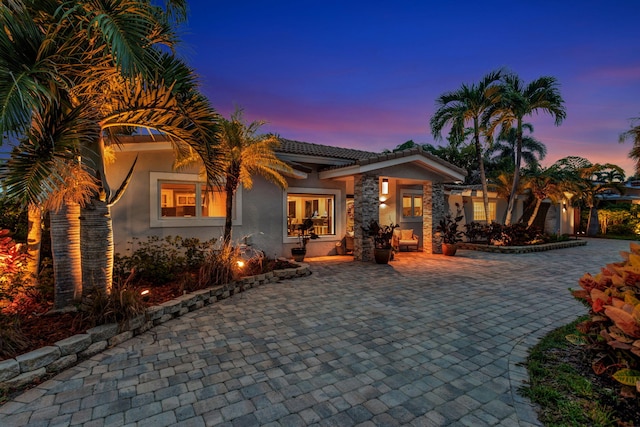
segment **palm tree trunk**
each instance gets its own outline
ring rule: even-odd
[[[479,167],[481,183],[483,192],[483,202],[485,215],[485,219],[488,225],[490,223],[489,212],[488,190],[488,186],[486,178],[482,149],[480,143],[478,118],[474,118],[474,140],[477,158]]]
[[[598,212],[596,206],[591,206],[589,212],[589,217],[586,235],[592,237],[597,235],[599,230],[599,225]]]
[[[522,151],[522,126],[521,119],[518,119],[516,154],[515,165],[512,189],[509,198],[507,209],[507,216],[505,221],[505,225],[511,225],[513,213],[515,206],[515,201],[517,197],[517,192],[519,185]]]
[[[28,280],[32,285],[36,285],[38,281],[38,275],[39,271],[42,236],[42,211],[36,204],[30,204],[28,207],[28,224],[27,247],[28,256],[27,267],[27,272]]]
[[[113,268],[114,251],[112,221],[110,213],[110,208],[107,202],[94,198],[91,202],[81,209],[81,218],[80,225],[81,235],[82,271],[83,297],[96,290],[107,294],[111,293]]]
[[[70,306],[81,297],[82,289],[82,276],[80,246],[80,206],[76,203],[66,203],[56,212],[50,211],[50,228],[55,288],[54,293],[54,309],[60,309]]]
[[[225,216],[225,225],[223,237],[223,242],[225,246],[229,246],[231,242],[232,229],[233,211],[233,201],[235,189],[236,185],[234,183],[236,182],[234,177],[227,176],[225,187],[226,197],[226,203],[225,207],[226,211]]]
[[[536,205],[532,214],[528,221],[527,228],[530,228],[534,222],[537,216],[539,209],[543,200],[536,198]]]

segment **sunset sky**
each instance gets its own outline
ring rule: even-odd
[[[474,83],[491,70],[506,67],[528,82],[545,74],[558,78],[568,117],[559,128],[548,115],[538,115],[528,120],[535,126],[534,136],[546,144],[549,153],[543,164],[548,165],[564,156],[578,155],[598,163],[612,162],[632,173],[634,164],[627,156],[632,143],[618,144],[619,133],[630,129],[632,117],[640,117],[640,4],[637,0],[516,2],[512,1],[339,1],[229,1],[191,0],[189,21],[181,30],[184,44],[179,51],[200,75],[203,89],[217,110],[227,118],[236,106],[242,107],[248,120],[264,119],[270,123],[263,129],[289,139],[375,151],[391,148],[410,139],[419,143],[434,142],[428,126],[437,96],[460,87],[462,83]]]

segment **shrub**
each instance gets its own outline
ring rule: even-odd
[[[0,229],[7,229],[14,233],[13,237],[17,240],[23,242],[27,240],[28,226],[27,209],[23,207],[20,203],[14,201],[6,197],[0,197]]]
[[[489,243],[488,236],[488,227],[486,224],[482,224],[478,222],[471,222],[464,225],[465,229],[463,233],[469,242],[484,242]]]
[[[27,260],[27,255],[21,244],[17,244],[10,235],[9,230],[3,229],[0,232],[0,308],[7,304],[7,302],[14,298],[22,287],[22,282]]]
[[[0,310],[0,360],[7,358],[12,357],[28,347],[29,343],[29,339],[25,336],[21,330],[19,316],[15,315],[11,315],[3,314]]]
[[[611,204],[603,207],[598,210],[598,216],[601,234],[609,234],[625,236],[634,236],[640,223],[638,216],[640,212],[638,205],[634,205],[627,203],[622,204]]]
[[[621,252],[623,261],[606,265],[596,276],[586,273],[579,281],[580,289],[572,291],[573,296],[589,308],[589,319],[577,327],[585,335],[580,337],[572,336],[567,337],[573,342],[587,345],[598,354],[597,362],[592,365],[597,374],[611,373],[612,377],[622,384],[624,393],[632,393],[640,387],[640,244],[630,243],[630,252]]]
[[[490,224],[483,224],[476,222],[472,222],[465,225],[466,230],[464,234],[470,242],[478,242],[483,241],[498,246],[519,246],[544,243],[551,240],[550,236],[546,236],[538,227],[528,227],[523,223],[518,223],[510,225],[504,225],[494,222]]]
[[[161,285],[171,282],[186,280],[190,272],[197,271],[204,263],[207,251],[213,245],[213,241],[201,242],[196,238],[185,238],[168,236],[162,239],[156,236],[150,236],[145,242],[135,238],[131,244],[134,248],[130,256],[116,254],[114,258],[114,278],[121,281],[129,280],[131,282],[144,282],[153,285]],[[129,278],[133,271],[133,276]]]
[[[122,326],[129,320],[146,313],[146,308],[141,296],[137,290],[131,288],[129,281],[121,282],[115,281],[110,294],[101,290],[97,290],[83,300],[81,307],[83,321],[87,321],[94,326],[112,323],[116,323]]]
[[[241,271],[238,262],[241,258],[240,249],[229,246],[224,246],[220,249],[210,249],[207,254],[204,262],[199,272],[198,288],[205,288],[229,283],[241,277]]]

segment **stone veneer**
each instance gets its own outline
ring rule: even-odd
[[[0,388],[18,388],[35,382],[47,375],[56,373],[74,365],[80,360],[90,357],[108,348],[112,347],[167,321],[251,288],[270,283],[311,274],[307,264],[301,264],[301,267],[278,270],[268,273],[246,277],[234,283],[196,291],[184,295],[160,305],[148,308],[146,314],[129,320],[125,325],[111,324],[102,325],[89,329],[83,334],[78,334],[59,341],[54,344],[20,355],[15,358],[0,361]]]
[[[358,261],[373,261],[374,257],[374,244],[372,239],[365,235],[363,227],[367,227],[372,220],[378,220],[379,216],[379,176],[370,174],[360,174],[355,176],[354,183],[354,259]]]
[[[431,182],[424,182],[423,187],[423,251],[430,254],[442,254],[441,242],[440,238],[434,230],[439,222],[445,215],[445,205],[444,188],[442,184],[435,184]]]

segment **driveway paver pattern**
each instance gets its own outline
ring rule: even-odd
[[[460,251],[455,257],[401,252],[388,266],[356,262],[345,256],[309,259],[312,276],[262,286],[175,319],[78,364],[0,407],[0,426],[217,426],[405,426],[540,426],[530,402],[517,393],[528,373],[520,364],[526,359],[528,349],[547,332],[587,312],[569,293],[568,288],[576,288],[578,278],[585,272],[596,273],[607,263],[619,260],[618,250],[628,250],[628,241],[590,240],[587,246],[544,252],[515,255]]]

